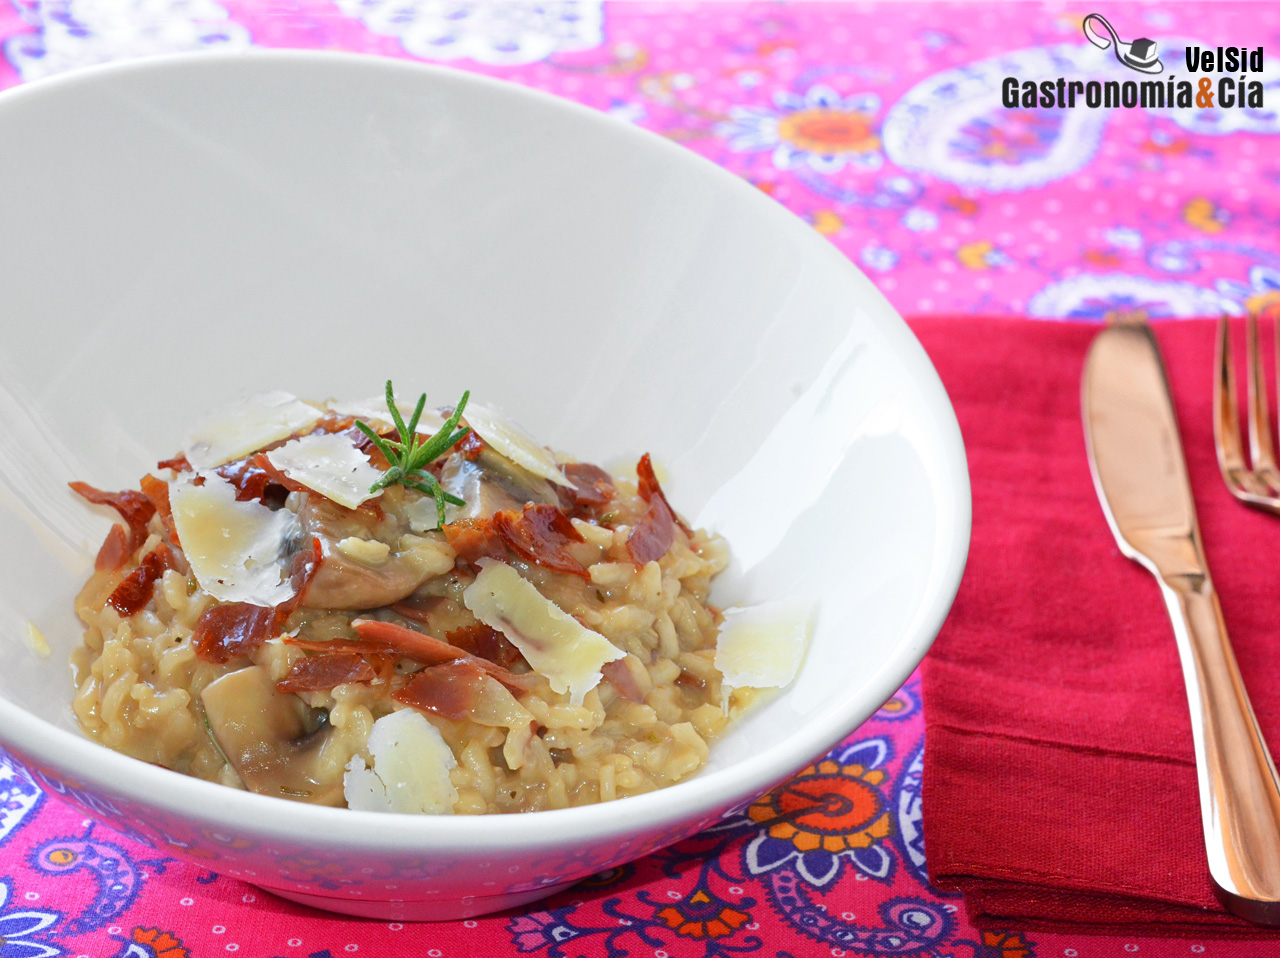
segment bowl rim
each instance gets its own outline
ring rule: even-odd
[[[828,751],[876,711],[850,706],[813,716],[794,737],[732,765],[626,800],[622,817],[613,802],[527,813],[443,816],[373,813],[288,802],[208,782],[132,758],[32,714],[0,695],[0,745],[15,752],[17,760],[57,768],[82,787],[205,824],[222,824],[276,840],[393,850],[414,847],[509,850],[536,848],[568,836],[588,841],[694,819],[753,799]],[[41,79],[0,92],[0,123],[9,106],[95,83],[101,75],[165,73],[172,70],[232,68],[247,61],[325,69],[337,67],[433,76],[437,83],[486,88],[539,109],[555,110],[581,121],[605,126],[640,149],[660,152],[692,168],[743,203],[753,205],[774,229],[787,230],[833,268],[864,276],[847,257],[786,208],[714,162],[659,135],[570,100],[509,81],[448,66],[375,55],[335,51],[262,49],[160,55],[102,64]],[[954,410],[930,360],[895,308],[866,280],[887,318],[873,321],[907,371],[942,438],[940,458],[944,465],[942,488],[952,488],[955,508],[950,516],[938,510],[939,543],[949,546],[903,639],[876,672],[864,679],[869,701],[884,702],[901,687],[932,644],[955,598],[968,552],[973,508],[963,442]]]

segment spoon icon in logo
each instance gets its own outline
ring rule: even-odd
[[[1156,41],[1141,37],[1130,43],[1122,42],[1109,22],[1100,14],[1092,13],[1084,17],[1083,28],[1086,38],[1094,45],[1102,49],[1114,46],[1115,54],[1118,61],[1133,70],[1148,74],[1160,74],[1163,70],[1163,66],[1158,57]],[[1091,26],[1091,21],[1095,21],[1106,31],[1106,37]]]

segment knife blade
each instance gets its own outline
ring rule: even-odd
[[[1103,511],[1123,554],[1146,567],[1157,580],[1170,615],[1188,694],[1206,852],[1215,893],[1229,911],[1255,923],[1280,926],[1280,779],[1256,721],[1228,639],[1221,609],[1206,563],[1185,460],[1164,367],[1152,329],[1144,321],[1111,325],[1097,335],[1086,358],[1082,387],[1082,412],[1090,467]]]

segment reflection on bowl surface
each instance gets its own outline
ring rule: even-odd
[[[343,55],[279,53],[146,60],[58,78],[0,95],[0,205],[25,228],[0,235],[0,274],[9,322],[0,333],[0,621],[12,651],[0,679],[0,741],[42,786],[156,848],[321,908],[403,920],[468,916],[533,900],[584,876],[660,848],[744,807],[836,743],[887,699],[925,653],[955,593],[968,544],[969,502],[963,451],[951,409],[927,359],[896,313],[868,281],[812,230],[742,182],[660,138],[543,94],[448,70]],[[467,387],[512,413],[545,443],[610,466],[647,449],[671,473],[664,489],[694,524],[726,537],[734,557],[710,596],[721,607],[795,596],[817,600],[820,611],[807,657],[797,680],[731,727],[700,774],[667,789],[592,807],[481,817],[398,816],[298,805],[198,781],[112,752],[82,738],[71,713],[66,660],[82,636],[71,605],[108,523],[83,509],[65,483],[84,478],[103,488],[132,487],[208,408],[269,388],[306,396],[377,394],[388,376],[444,405]],[[21,637],[29,621],[49,639],[50,657],[28,654]]]

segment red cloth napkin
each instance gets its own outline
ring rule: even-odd
[[[1187,700],[1169,619],[1152,576],[1121,555],[1105,522],[1088,470],[1080,414],[1080,379],[1087,348],[1099,326],[1038,321],[936,318],[912,323],[951,396],[965,440],[973,489],[973,530],[969,562],[952,612],[923,666],[926,738],[923,808],[928,871],[939,889],[963,891],[969,916],[978,927],[1196,937],[1280,937],[1229,915],[1214,898],[1205,860]],[[1214,322],[1176,321],[1158,325],[1209,562],[1239,664],[1264,734],[1280,754],[1280,598],[1277,594],[1280,520],[1234,503],[1218,474],[1214,450],[1211,405]]]

